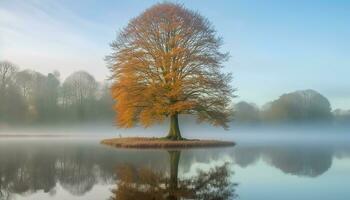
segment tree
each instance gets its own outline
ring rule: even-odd
[[[114,112],[112,108],[113,103],[113,99],[111,98],[110,91],[110,83],[106,82],[102,82],[104,83],[99,84],[99,95],[98,93],[97,98],[96,113],[97,117],[107,119],[109,120],[113,118],[114,114]]]
[[[234,120],[238,122],[239,123],[251,123],[258,122],[259,120],[259,110],[257,106],[253,104],[248,103],[244,101],[242,101],[234,105]]]
[[[31,92],[30,90],[32,85],[33,79],[33,73],[35,73],[31,70],[23,70],[16,73],[16,75],[15,80],[16,84],[19,88],[20,86],[21,93],[24,99],[25,97],[25,99],[29,98]]]
[[[349,124],[350,120],[350,110],[335,109],[332,113],[334,118],[335,123],[340,124],[345,124],[343,125]]]
[[[229,107],[234,91],[229,84],[232,78],[231,74],[221,72],[223,62],[227,60],[229,54],[219,51],[223,41],[218,37],[211,23],[197,12],[185,8],[181,5],[170,3],[160,3],[148,9],[139,16],[130,21],[128,25],[123,29],[115,41],[111,45],[113,53],[105,58],[109,62],[114,82],[112,86],[112,96],[116,102],[115,109],[118,114],[116,118],[117,125],[121,127],[132,127],[138,122],[147,127],[157,122],[163,121],[166,117],[170,117],[170,129],[167,138],[175,140],[182,139],[178,123],[178,114],[191,114],[196,115],[199,122],[206,121],[214,125],[218,125],[227,128],[230,112]]]
[[[29,119],[35,121],[46,121],[51,119],[57,115],[58,107],[58,96],[59,82],[58,77],[52,73],[50,73],[46,76],[38,72],[31,70],[22,70],[24,71],[17,72],[15,78],[15,83],[19,89],[22,97],[26,102],[27,107],[29,112]]]
[[[95,100],[97,87],[97,83],[93,76],[88,73],[84,71],[77,71],[66,78],[63,84],[63,102],[65,107],[71,106],[76,109],[79,118],[81,119],[85,118],[87,109],[88,109],[91,102]]]
[[[23,100],[20,95],[18,87],[15,85],[14,81],[15,73],[16,75],[18,69],[17,66],[10,62],[6,61],[0,61],[0,121],[6,120],[7,121],[12,121],[15,119],[21,119],[23,116],[23,112],[25,108]]]
[[[55,118],[56,115],[57,117],[58,107],[58,93],[60,85],[59,77],[59,73],[55,72],[54,73],[50,73],[47,75],[46,82],[46,88],[45,86],[46,92],[45,90],[46,95],[45,104],[47,108],[46,110],[48,119],[49,118]]]
[[[313,90],[303,90],[290,93],[284,94],[278,99],[268,104],[265,109],[264,114],[264,119],[269,120],[291,121],[294,122],[309,121],[330,120],[332,116],[330,103],[329,103],[328,99],[319,93]]]
[[[46,120],[47,116],[45,116],[47,112],[46,99],[49,94],[48,94],[46,89],[47,87],[46,76],[40,73],[35,71],[30,71],[31,75],[30,94],[28,98],[29,99],[28,103],[29,109],[29,113],[31,120],[37,121],[42,121]]]
[[[4,91],[9,85],[12,82],[14,75],[17,71],[17,67],[13,64],[11,62],[5,61],[1,61],[0,64],[0,92],[4,92]]]

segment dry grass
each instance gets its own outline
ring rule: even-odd
[[[210,147],[229,146],[233,146],[234,142],[223,141],[213,140],[186,140],[174,141],[166,139],[160,138],[156,138],[136,137],[129,137],[125,138],[115,138],[102,140],[101,143],[104,144],[120,148],[183,148],[206,147]]]

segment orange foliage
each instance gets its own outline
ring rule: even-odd
[[[112,96],[116,100],[115,109],[117,113],[117,124],[122,127],[133,127],[137,121],[146,126],[162,121],[166,116],[181,114],[195,114],[200,121],[208,121],[215,125],[226,127],[230,111],[229,107],[234,91],[230,85],[231,79],[231,74],[221,72],[223,62],[227,60],[228,54],[219,52],[222,43],[220,38],[215,35],[215,30],[208,20],[196,12],[187,9],[180,5],[171,3],[162,3],[149,8],[139,16],[130,21],[111,45],[113,53],[107,57],[114,82],[112,89]]]

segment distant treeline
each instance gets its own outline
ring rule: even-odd
[[[0,124],[35,124],[65,122],[76,122],[106,120],[113,121],[114,116],[113,105],[108,82],[98,83],[92,75],[84,71],[77,71],[70,75],[62,82],[60,80],[60,75],[58,71],[53,72],[46,75],[40,73],[32,70],[21,70],[16,65],[3,60],[0,64]],[[241,124],[249,123],[276,122],[303,122],[318,121],[342,123],[350,123],[350,110],[332,110],[328,99],[314,90],[305,90],[284,94],[277,99],[264,105],[260,108],[254,104],[242,101],[234,105],[232,117],[234,123]]]
[[[40,73],[32,70],[21,70],[15,65],[6,61],[1,61],[0,66],[0,123],[10,124],[43,123],[69,122],[93,120],[112,119],[114,114],[112,107],[113,103],[109,93],[109,86],[107,82],[102,83],[98,83],[92,75],[84,71],[77,71],[70,75],[62,82],[60,80],[60,75],[58,71],[53,72],[46,75]]]
[[[260,108],[254,104],[242,101],[234,105],[233,121],[239,124],[243,123],[278,122],[290,122],[294,123],[307,122],[325,122],[346,123],[350,123],[350,110],[339,110],[341,109],[332,110],[331,105],[327,98],[313,90],[304,90],[300,91],[296,91],[291,93],[284,94],[277,99],[271,102],[269,102]]]

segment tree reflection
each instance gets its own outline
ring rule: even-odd
[[[327,171],[331,167],[332,163],[333,153],[334,149],[327,147],[308,146],[300,145],[289,145],[285,146],[277,145],[266,146],[262,145],[263,146],[244,146],[236,147],[233,153],[235,163],[242,167],[246,167],[252,165],[260,159],[264,160],[268,164],[281,170],[283,173],[306,177],[316,177],[321,175]]]
[[[168,200],[191,199],[200,199],[209,200],[213,199],[218,200],[234,199],[238,196],[235,193],[235,188],[237,184],[231,182],[230,178],[232,173],[229,167],[229,163],[225,163],[221,166],[217,166],[206,171],[202,170],[197,171],[196,175],[189,177],[178,177],[178,170],[180,158],[180,151],[169,151],[170,174],[168,176],[164,171],[154,170],[148,167],[136,167],[133,165],[124,165],[117,167],[117,173],[118,179],[116,188],[113,191],[112,200],[140,199],[149,200]]]
[[[268,150],[265,154],[265,158],[268,163],[277,168],[283,171],[284,173],[307,177],[316,177],[324,173],[331,167],[332,163],[332,154],[331,150],[327,149],[320,149],[313,147],[300,147],[296,148],[276,147]]]
[[[260,149],[256,147],[249,147],[251,146],[246,147],[242,146],[244,147],[237,147],[233,153],[234,159],[236,164],[243,168],[244,168],[257,162],[261,155],[261,149]]]
[[[91,190],[97,181],[95,176],[94,171],[92,164],[88,162],[90,160],[86,159],[84,163],[83,160],[78,158],[70,160],[69,159],[63,160],[59,160],[57,166],[58,177],[61,184],[64,189],[68,191],[72,194],[78,196],[82,195]]]
[[[182,152],[176,151],[169,152],[158,150],[137,151],[131,150],[118,150],[102,146],[83,143],[47,144],[39,144],[38,142],[10,143],[0,141],[0,199],[11,199],[14,195],[28,196],[39,191],[54,196],[57,185],[61,187],[72,196],[81,196],[94,189],[95,184],[109,185],[117,182],[118,186],[113,195],[113,199],[130,199],[139,197],[153,199],[229,199],[230,195],[234,196],[234,184],[230,183],[229,177],[231,173],[229,164],[194,173],[192,169],[199,163],[208,164],[212,161],[232,160],[235,164],[243,168],[251,166],[261,161],[280,170],[285,174],[306,177],[317,177],[323,174],[331,167],[334,155],[340,159],[349,157],[350,148],[346,142],[333,146],[329,145],[293,144],[284,145],[280,144],[238,145],[233,148],[204,149],[188,150]],[[119,166],[117,172],[115,174],[115,166]],[[129,167],[124,163],[130,163]],[[256,170],[260,170],[258,165]]]
[[[29,158],[29,155],[25,153],[19,154],[15,153],[14,156],[10,156],[2,154],[0,156],[1,157],[0,164],[0,199],[11,199],[13,194],[28,195],[37,191],[38,190],[42,190],[45,192],[50,192],[56,186],[55,167],[55,159],[46,154],[42,152],[36,152],[38,153]]]
[[[95,160],[91,158],[91,154],[83,152],[84,149],[80,150],[76,148],[70,148],[62,149],[53,147],[51,148],[47,148],[43,146],[38,147],[33,145],[13,146],[5,145],[0,148],[0,199],[11,199],[14,194],[18,194],[23,196],[27,196],[40,190],[51,195],[55,195],[55,189],[58,182],[62,187],[73,195],[82,195],[91,190],[96,183],[96,175],[94,166]]]

